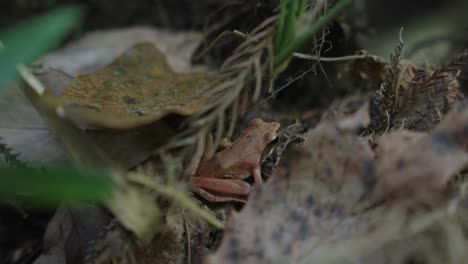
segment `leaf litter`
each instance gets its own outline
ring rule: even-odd
[[[70,220],[50,221],[51,234],[63,227],[67,232],[53,242],[47,234],[43,243],[55,243],[57,247],[53,262],[60,263],[66,258],[85,258],[90,264],[111,261],[144,263],[179,262],[191,259],[191,254],[206,255],[205,263],[374,263],[441,262],[460,263],[465,259],[466,237],[466,184],[455,184],[467,165],[466,140],[467,107],[459,91],[458,70],[466,58],[465,52],[448,64],[433,68],[419,66],[402,57],[403,43],[399,44],[388,64],[374,56],[349,63],[347,71],[356,81],[365,82],[371,102],[357,109],[354,100],[350,100],[354,111],[348,111],[346,103],[333,105],[317,126],[303,135],[280,135],[274,154],[283,156],[265,185],[255,185],[244,207],[238,212],[210,206],[217,218],[228,219],[220,247],[210,254],[208,248],[214,245],[209,236],[220,233],[198,218],[188,214],[181,205],[141,182],[139,187],[152,196],[163,214],[164,228],[156,233],[153,240],[143,245],[123,226],[115,222],[107,226],[90,224],[90,228],[103,229],[101,234],[71,228],[65,224]],[[268,72],[268,58],[263,62],[272,33],[269,20],[265,22],[261,38],[249,37],[223,65],[217,82],[211,83],[215,76],[203,73],[176,73],[168,65],[160,52],[152,44],[139,44],[127,50],[109,66],[79,67],[64,70],[74,76],[83,70],[86,74],[65,81],[68,87],[62,95],[51,100],[62,116],[76,120],[85,121],[89,136],[95,133],[95,142],[110,141],[108,153],[127,154],[136,138],[144,143],[163,126],[156,125],[152,130],[145,126],[151,123],[162,124],[169,120],[179,122],[171,113],[190,116],[196,127],[208,124],[209,129],[201,130],[191,142],[199,141],[195,149],[200,148],[209,130],[215,129],[217,143],[224,134],[232,135],[239,108],[247,108],[249,92],[241,93],[244,87],[225,81],[236,78],[244,80],[256,76],[253,98],[258,99],[263,93],[261,72]],[[155,180],[156,184],[169,184],[167,190],[186,192],[184,188],[171,188],[176,183],[167,175],[181,175],[181,168],[174,174],[159,168],[142,174]],[[120,146],[108,139],[114,132],[103,128],[127,130],[129,142]],[[81,242],[91,242],[86,253],[76,253],[72,236],[85,237]],[[129,162],[131,167],[154,154],[156,143],[147,148],[141,156]],[[306,139],[302,145],[286,148],[290,138]],[[201,94],[210,82],[215,93]],[[146,165],[172,162],[151,160]],[[366,94],[360,94],[357,101],[367,101]],[[224,117],[229,114],[233,121],[228,124]],[[133,156],[141,149],[135,148],[129,152]],[[213,98],[222,100],[207,105]],[[144,127],[136,134],[135,127]],[[161,136],[165,142],[170,136]],[[47,250],[40,258],[47,257]],[[168,127],[171,136],[175,133]],[[64,214],[60,209],[56,215]]]

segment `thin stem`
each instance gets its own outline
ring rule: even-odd
[[[344,11],[352,2],[352,0],[341,0],[334,5],[328,12],[319,18],[314,24],[309,27],[302,33],[296,38],[292,41],[286,46],[280,50],[279,54],[274,58],[274,63],[275,67],[281,66],[285,62],[291,57],[294,52],[298,50],[320,30],[323,28]]]
[[[378,56],[366,54],[350,55],[338,57],[323,57],[314,55],[310,55],[299,53],[293,53],[293,57],[302,59],[319,61],[328,62],[336,62],[353,60],[360,59],[368,58],[372,58],[377,61],[382,61],[383,63],[383,59],[378,57]]]

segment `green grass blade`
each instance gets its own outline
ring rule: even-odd
[[[4,86],[8,83],[12,81],[17,77],[16,66],[20,63],[28,64],[32,62],[50,49],[58,45],[68,32],[80,22],[82,15],[81,9],[75,7],[67,7],[55,10],[43,15],[37,16],[25,22],[10,28],[5,31],[0,33],[0,40],[4,46],[0,50],[0,87]]]
[[[307,4],[307,0],[300,0],[300,1],[297,17],[300,17],[305,13]]]
[[[290,6],[287,13],[286,23],[284,29],[284,35],[282,39],[282,42],[280,46],[279,50],[281,50],[293,39],[295,31],[297,17],[296,16],[297,10],[298,0],[291,0],[290,2]]]
[[[282,43],[284,35],[284,26],[287,14],[288,14],[288,1],[291,1],[289,0],[281,0],[280,7],[280,15],[278,24],[278,28],[275,39],[275,50],[278,50],[280,47]]]
[[[318,19],[314,24],[309,27],[297,37],[292,41],[287,43],[287,45],[280,49],[277,55],[275,55],[274,62],[275,67],[279,67],[289,59],[290,59],[293,53],[297,51],[306,43],[317,33],[338,16],[348,7],[352,4],[352,0],[340,0],[325,14]]]
[[[17,199],[23,202],[28,206],[38,206],[42,207],[47,206],[55,206],[65,201],[74,203],[87,202],[97,202],[102,203],[109,197],[113,188],[113,184],[109,177],[106,177],[105,172],[93,170],[78,170],[70,168],[53,168],[42,171],[35,169],[24,168],[20,169],[4,168],[0,168],[0,199]]]

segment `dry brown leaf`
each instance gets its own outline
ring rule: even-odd
[[[402,131],[384,135],[379,139],[375,155],[365,141],[352,132],[365,120],[360,110],[352,117],[333,121],[329,119],[323,121],[311,131],[299,157],[293,165],[289,176],[277,175],[264,185],[255,187],[250,198],[241,212],[233,214],[228,225],[220,248],[206,259],[207,263],[312,263],[405,263],[415,256],[435,264],[434,256],[445,256],[452,259],[460,259],[464,254],[454,253],[437,242],[452,231],[463,227],[449,215],[444,207],[431,211],[422,211],[410,213],[406,210],[408,202],[429,203],[436,201],[440,202],[451,176],[468,163],[466,127],[468,120],[468,105],[451,114],[430,134]],[[372,204],[374,197],[389,198],[397,194],[400,199],[393,203]]]
[[[453,175],[468,165],[468,155],[467,151],[468,143],[467,127],[468,119],[468,108],[465,104],[459,111],[452,111],[434,130],[431,134],[418,133],[402,130],[381,136],[377,141],[378,146],[376,150],[378,156],[376,164],[377,180],[377,187],[374,193],[374,197],[380,197],[397,196],[411,202],[430,204],[441,202],[446,193],[449,181]]]
[[[363,111],[359,111],[356,115],[344,120],[323,122],[310,132],[299,159],[293,166],[289,177],[273,178],[264,185],[256,186],[243,210],[238,214],[234,213],[226,229],[224,238],[218,251],[207,259],[207,263],[289,263],[303,261],[318,246],[335,242],[361,230],[367,225],[367,221],[358,221],[351,215],[356,205],[372,186],[373,156],[368,144],[356,135],[353,130],[361,126]],[[341,130],[340,124],[345,124]]]
[[[98,126],[109,128],[126,129],[149,124],[169,114],[190,115],[205,106],[209,99],[202,96],[202,88],[213,79],[213,75],[205,73],[176,73],[172,71],[166,62],[164,55],[151,44],[140,44],[127,51],[110,65],[94,74],[79,76],[68,86],[62,96],[62,108],[66,116],[77,118]]]

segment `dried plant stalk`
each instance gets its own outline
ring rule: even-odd
[[[226,59],[220,68],[218,75],[218,79],[206,87],[202,93],[202,96],[210,97],[210,104],[188,119],[186,131],[177,138],[170,147],[176,146],[178,142],[184,142],[191,145],[197,141],[195,153],[201,153],[200,148],[204,148],[204,142],[207,134],[214,130],[214,145],[218,145],[222,137],[229,136],[233,134],[235,124],[243,104],[240,101],[244,91],[248,94],[253,93],[253,102],[257,101],[265,90],[272,91],[274,74],[272,44],[278,17],[274,16],[266,20],[256,28],[246,37],[245,41],[234,50],[233,55]],[[268,76],[270,81],[268,86],[264,86],[263,76]],[[229,115],[229,122],[226,122],[226,115]],[[251,81],[255,84],[251,86]],[[185,140],[188,138],[192,140]]]

